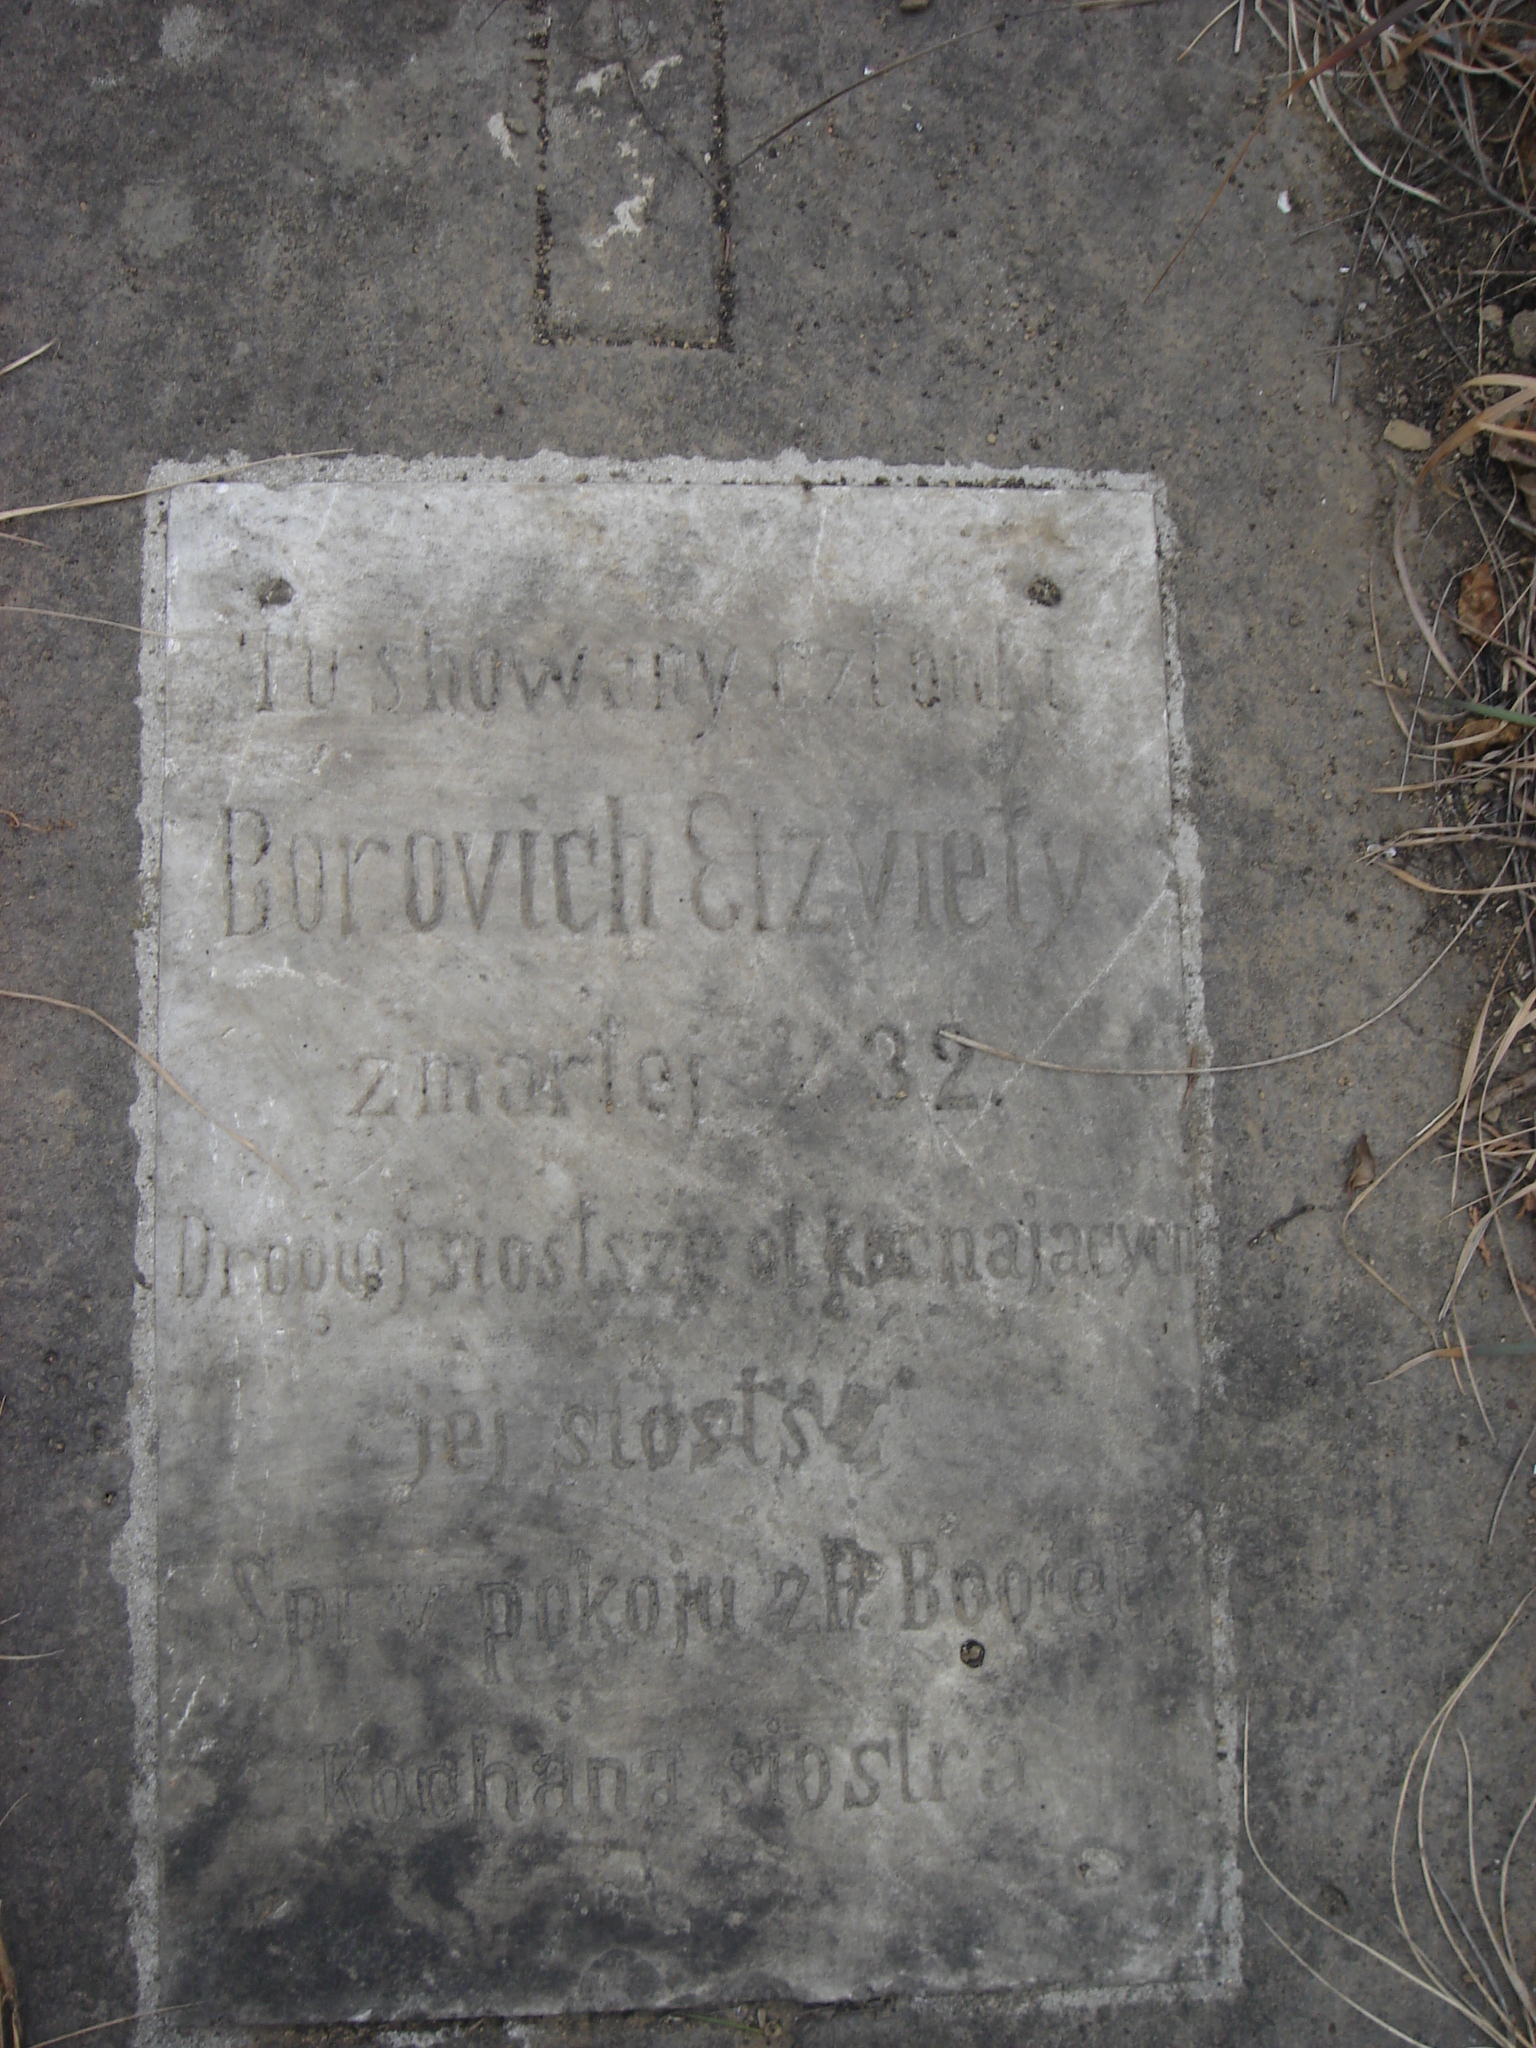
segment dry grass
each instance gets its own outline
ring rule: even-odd
[[[1536,1796],[1526,1804],[1496,1864],[1497,1887],[1485,1886],[1471,1750],[1457,1718],[1466,1696],[1519,1622],[1533,1596],[1527,1592],[1493,1642],[1451,1692],[1419,1739],[1401,1782],[1391,1839],[1389,1870],[1396,1926],[1410,1960],[1406,1965],[1380,1947],[1344,1931],[1304,1901],[1273,1869],[1254,1840],[1250,1815],[1248,1723],[1244,1716],[1243,1823],[1248,1844],[1260,1869],[1285,1899],[1313,1924],[1470,2026],[1473,2040],[1494,2043],[1496,2048],[1536,2048],[1536,2002],[1511,1929],[1510,1886],[1521,1837],[1536,1808]],[[1443,1742],[1453,1726],[1462,1761],[1464,1831],[1458,1818],[1456,1863],[1465,1855],[1465,1871],[1453,1877],[1437,1854],[1431,1787]],[[1427,2046],[1339,1988],[1266,1920],[1264,1926],[1297,1962],[1355,2012],[1397,2039],[1421,2048]],[[1420,1888],[1417,1925],[1409,1911]]]
[[[1428,799],[1428,818],[1367,853],[1410,889],[1471,911],[1486,932],[1502,929],[1453,1097],[1384,1170],[1349,1188],[1343,1236],[1352,1256],[1429,1328],[1432,1345],[1397,1371],[1440,1359],[1475,1400],[1492,1437],[1476,1366],[1490,1359],[1536,1359],[1530,1232],[1536,1213],[1536,527],[1536,376],[1484,373],[1487,337],[1502,330],[1510,281],[1524,295],[1536,276],[1503,253],[1536,224],[1536,10],[1529,0],[1449,0],[1393,11],[1329,0],[1287,0],[1284,11],[1254,0],[1254,13],[1373,182],[1352,270],[1367,250],[1421,297],[1452,375],[1463,379],[1395,523],[1392,556],[1422,647],[1412,666],[1387,669],[1376,629],[1377,677],[1403,741],[1396,793]],[[1244,1830],[1258,1866],[1305,1918],[1499,2048],[1536,2048],[1536,2013],[1525,1950],[1511,1925],[1511,1875],[1536,1799],[1523,1807],[1489,1879],[1480,1860],[1472,1754],[1458,1718],[1466,1696],[1527,1609],[1529,1593],[1427,1726],[1403,1774],[1391,1838],[1390,1875],[1395,1922],[1408,1962],[1335,1927],[1276,1876],[1251,1834],[1245,1729]],[[1409,1158],[1432,1146],[1450,1172],[1450,1214],[1464,1229],[1445,1294],[1427,1310],[1407,1301],[1350,1240],[1351,1220]],[[1501,236],[1452,295],[1426,276],[1425,250],[1398,222],[1417,204],[1435,215],[1454,254],[1459,221],[1494,218]],[[1458,1302],[1469,1274],[1499,1262],[1530,1336],[1509,1344],[1469,1343]],[[1451,1863],[1434,1849],[1432,1781],[1446,1741],[1460,1750],[1461,1845]],[[1536,1442],[1535,1427],[1511,1466],[1488,1527],[1488,1541]],[[1406,2043],[1420,2039],[1330,1983],[1350,2010]],[[1453,330],[1455,308],[1476,313],[1475,340]],[[1303,1969],[1329,1982],[1288,1938],[1270,1929]],[[1333,362],[1336,398],[1345,325],[1341,316]]]
[[[1314,73],[1307,87],[1325,117],[1378,184],[1445,212],[1475,201],[1487,201],[1519,221],[1536,224],[1536,122],[1531,115],[1536,81],[1536,26],[1529,0],[1448,0],[1393,10],[1335,0],[1289,0],[1284,10],[1253,0],[1254,14],[1285,52],[1288,68]],[[1353,40],[1358,45],[1347,59],[1324,72],[1320,66]],[[1361,29],[1376,29],[1360,41]]]
[[[1455,902],[1512,931],[1495,962],[1453,1099],[1423,1126],[1408,1148],[1350,1202],[1344,1235],[1356,1260],[1431,1330],[1436,1343],[1406,1365],[1444,1358],[1483,1408],[1474,1359],[1458,1314],[1458,1297],[1469,1272],[1498,1258],[1536,1347],[1536,1287],[1530,1276],[1530,1229],[1536,1210],[1536,651],[1536,376],[1473,378],[1456,397],[1461,417],[1421,468],[1397,521],[1393,548],[1399,579],[1424,644],[1416,678],[1401,666],[1389,675],[1376,633],[1377,678],[1404,741],[1397,791],[1428,797],[1428,819],[1367,854],[1414,891]],[[1429,1313],[1410,1302],[1350,1242],[1349,1221],[1408,1158],[1436,1142],[1451,1174],[1450,1212],[1466,1224],[1459,1255],[1445,1295]],[[1434,502],[1458,517],[1468,556],[1456,572],[1439,575],[1437,595],[1426,598],[1409,545],[1416,512]],[[1490,1535],[1526,1454],[1523,1450],[1495,1510]]]
[[[23,2048],[19,1993],[15,1976],[2,1938],[0,1938],[0,2048]]]

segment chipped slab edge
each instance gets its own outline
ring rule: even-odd
[[[1220,1251],[1213,1191],[1214,1087],[1202,972],[1202,866],[1191,800],[1191,762],[1184,722],[1185,688],[1171,575],[1179,544],[1162,483],[1148,473],[885,463],[869,457],[815,461],[790,448],[771,461],[684,457],[628,461],[544,451],[520,461],[481,457],[291,457],[255,466],[238,452],[202,464],[158,463],[148,478],[142,560],[141,622],[162,621],[161,631],[143,636],[140,655],[140,919],[134,939],[139,988],[138,1042],[158,1039],[158,949],[168,641],[167,513],[169,492],[190,483],[319,481],[345,470],[348,481],[576,485],[602,474],[604,482],[669,483],[1098,491],[1148,497],[1153,511],[1162,624],[1175,869],[1178,883],[1186,1039],[1205,1071],[1194,1086],[1189,1116],[1198,1255],[1196,1318],[1204,1398],[1225,1391],[1216,1326]],[[128,1932],[138,1976],[137,2048],[160,2048],[191,2039],[209,2048],[246,2040],[246,2029],[181,2024],[158,2009],[161,1848],[158,1821],[157,1440],[154,1291],[136,1284],[128,1417],[131,1467],[129,1515],[111,1550],[111,1572],[125,1590],[132,1668],[134,1873],[128,1897]],[[1108,1988],[930,1995],[912,2001],[929,2008],[966,1996],[1000,2018],[1029,2011],[1072,2012],[1230,1998],[1241,1986],[1242,1900],[1237,1847],[1240,1799],[1236,1675],[1224,1509],[1219,1504],[1202,1517],[1203,1557],[1211,1626],[1211,1672],[1220,1855],[1218,1945],[1214,1972],[1189,1981]],[[138,1143],[136,1272],[154,1274],[157,1081],[143,1065],[129,1124]],[[424,2048],[464,2022],[425,2022],[413,2028],[381,2023],[373,2037],[392,2048]],[[506,2039],[527,2040],[528,2023],[507,2018]]]
[[[139,2014],[151,2012],[157,2003],[159,1858],[157,1799],[158,1756],[157,1615],[157,1456],[154,1275],[157,1076],[139,1061],[139,1086],[128,1120],[138,1144],[136,1177],[139,1205],[135,1244],[135,1307],[127,1414],[130,1458],[129,1513],[110,1550],[111,1571],[125,1591],[132,1669],[133,1751],[129,1809],[134,1831],[133,1870],[128,1899],[128,1935],[137,1970]],[[137,1040],[142,1047],[157,1034],[161,839],[161,806],[168,653],[163,631],[143,634],[140,644],[140,905],[134,940],[139,989]],[[142,562],[141,620],[166,619],[166,499],[158,495],[146,501]],[[160,2021],[141,2018],[134,2034],[147,2042],[163,2031]]]

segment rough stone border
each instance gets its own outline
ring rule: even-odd
[[[628,331],[597,335],[563,319],[553,302],[550,258],[554,248],[553,225],[546,184],[549,137],[549,46],[551,23],[546,0],[524,0],[530,19],[527,38],[535,78],[534,102],[537,115],[538,163],[531,323],[536,340],[547,346],[584,341],[601,346],[628,347],[639,343],[664,348],[731,351],[735,269],[732,256],[731,215],[733,168],[729,158],[725,0],[709,0],[709,23],[713,76],[712,108],[713,156],[718,167],[711,218],[716,244],[714,270],[716,309],[714,326],[641,331],[638,324]]]

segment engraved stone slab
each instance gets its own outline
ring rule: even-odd
[[[138,1636],[158,1809],[144,1839],[158,1895],[140,1950],[156,2003],[195,1998],[243,2021],[313,2021],[992,1987],[1123,1993],[1221,1973],[1228,1828],[1216,1739],[1210,1592],[1191,1468],[1202,1374],[1196,1324],[1205,1096],[1181,1078],[1200,1024],[1193,836],[1176,816],[1155,494],[1142,484],[697,463],[608,471],[545,457],[523,466],[367,462],[177,489],[151,507],[146,585],[145,846],[159,917],[145,947],[145,1035],[172,1074],[288,1179],[160,1089],[145,1180],[154,1275],[143,1318],[159,1447],[134,1484],[158,1615]],[[1006,1065],[945,1032],[1075,1065],[1176,1069],[1180,1078],[1108,1080]]]

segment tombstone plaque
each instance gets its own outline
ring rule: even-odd
[[[1078,1997],[1216,1982],[1230,1965],[1229,1820],[1205,1540],[1193,1487],[1206,1095],[1182,1078],[1201,1033],[1194,840],[1174,805],[1178,739],[1153,490],[1133,482],[692,463],[621,469],[545,458],[523,465],[358,462],[177,488],[152,503],[145,568],[145,931],[143,1037],[224,1130],[163,1087],[143,1098],[139,1444],[128,1558],[146,1771],[139,1951],[152,2000],[255,2024],[1019,1987]],[[1173,1069],[1178,1078],[1104,1078],[1009,1064],[965,1040],[1075,1067]]]

